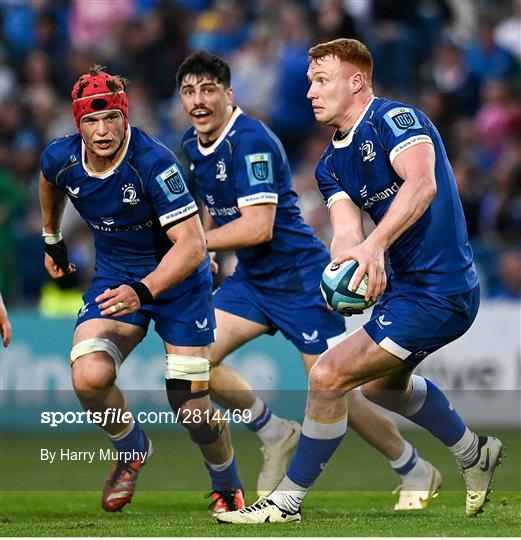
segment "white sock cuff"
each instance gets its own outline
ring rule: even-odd
[[[234,454],[233,450],[231,456],[228,460],[221,464],[215,464],[208,462],[210,461],[205,460],[205,462],[209,468],[217,472],[220,472],[228,468],[231,464],[234,458]]]
[[[476,435],[467,426],[461,439],[452,446],[447,448],[454,454],[457,455],[460,453],[465,451],[474,443]]]
[[[129,425],[128,425],[119,433],[115,435],[113,435],[109,434],[109,438],[113,441],[117,441],[122,439],[128,435],[133,430],[135,423],[134,417],[132,415]]]
[[[405,466],[412,457],[414,451],[414,447],[408,442],[404,441],[405,445],[404,449],[401,455],[394,461],[389,459],[390,464],[393,469],[398,469]]]
[[[408,401],[400,407],[392,410],[406,417],[412,416],[418,412],[421,409],[425,402],[427,393],[427,385],[426,381],[423,377],[413,374],[411,378],[412,388],[411,394]]]
[[[305,493],[307,489],[294,483],[286,474],[274,491],[279,492],[290,493],[288,494],[296,493],[300,494]]]
[[[265,406],[264,402],[258,397],[256,397],[254,403],[250,408],[243,411],[243,422],[247,424],[252,422],[256,420],[260,416],[264,410]],[[245,414],[247,410],[251,414]]]
[[[325,440],[335,439],[344,435],[347,430],[347,413],[339,419],[334,419],[333,421],[326,423],[320,422],[313,420],[306,415],[302,427],[302,434],[310,438]]]

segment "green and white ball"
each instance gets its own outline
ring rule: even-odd
[[[322,275],[320,287],[323,297],[330,306],[337,311],[343,314],[349,314],[355,311],[363,310],[373,305],[373,301],[365,302],[364,297],[366,292],[368,276],[365,275],[356,291],[352,291],[355,275],[359,265],[356,260],[348,260],[340,264],[330,262],[325,268]]]

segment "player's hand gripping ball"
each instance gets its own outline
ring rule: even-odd
[[[355,275],[358,268],[358,263],[354,260],[348,260],[340,264],[330,262],[323,271],[320,287],[323,296],[328,305],[344,315],[360,314],[364,310],[376,303],[372,301],[366,302],[364,298],[367,286],[367,275],[365,275],[356,291],[352,290]]]

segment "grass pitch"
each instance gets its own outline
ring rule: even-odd
[[[53,435],[52,440],[40,440],[38,434],[3,434],[0,442],[1,458],[0,535],[5,536],[402,536],[518,536],[521,511],[520,432],[493,429],[484,431],[501,437],[507,449],[507,457],[495,476],[491,503],[486,506],[485,513],[471,520],[464,516],[464,485],[452,457],[443,446],[422,431],[406,432],[405,437],[417,447],[421,455],[435,464],[443,475],[444,485],[440,494],[426,510],[403,513],[393,512],[395,497],[391,492],[398,482],[385,459],[351,432],[304,503],[302,524],[247,526],[219,525],[211,520],[206,509],[209,499],[204,499],[208,481],[199,457],[184,432],[166,433],[151,433],[157,452],[143,471],[133,503],[118,514],[105,514],[100,507],[101,488],[111,464],[105,462],[73,462],[48,464],[40,460],[40,448],[96,449],[107,444],[99,433]],[[257,439],[250,432],[234,432],[235,445],[248,502],[255,500],[255,481],[260,462]]]

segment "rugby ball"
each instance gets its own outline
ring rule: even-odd
[[[323,272],[320,285],[321,292],[326,302],[335,310],[345,315],[361,311],[373,305],[373,301],[365,302],[364,297],[366,292],[368,276],[365,275],[356,291],[352,290],[356,272],[358,268],[358,263],[354,260],[348,260],[340,264],[330,262],[326,267]]]

